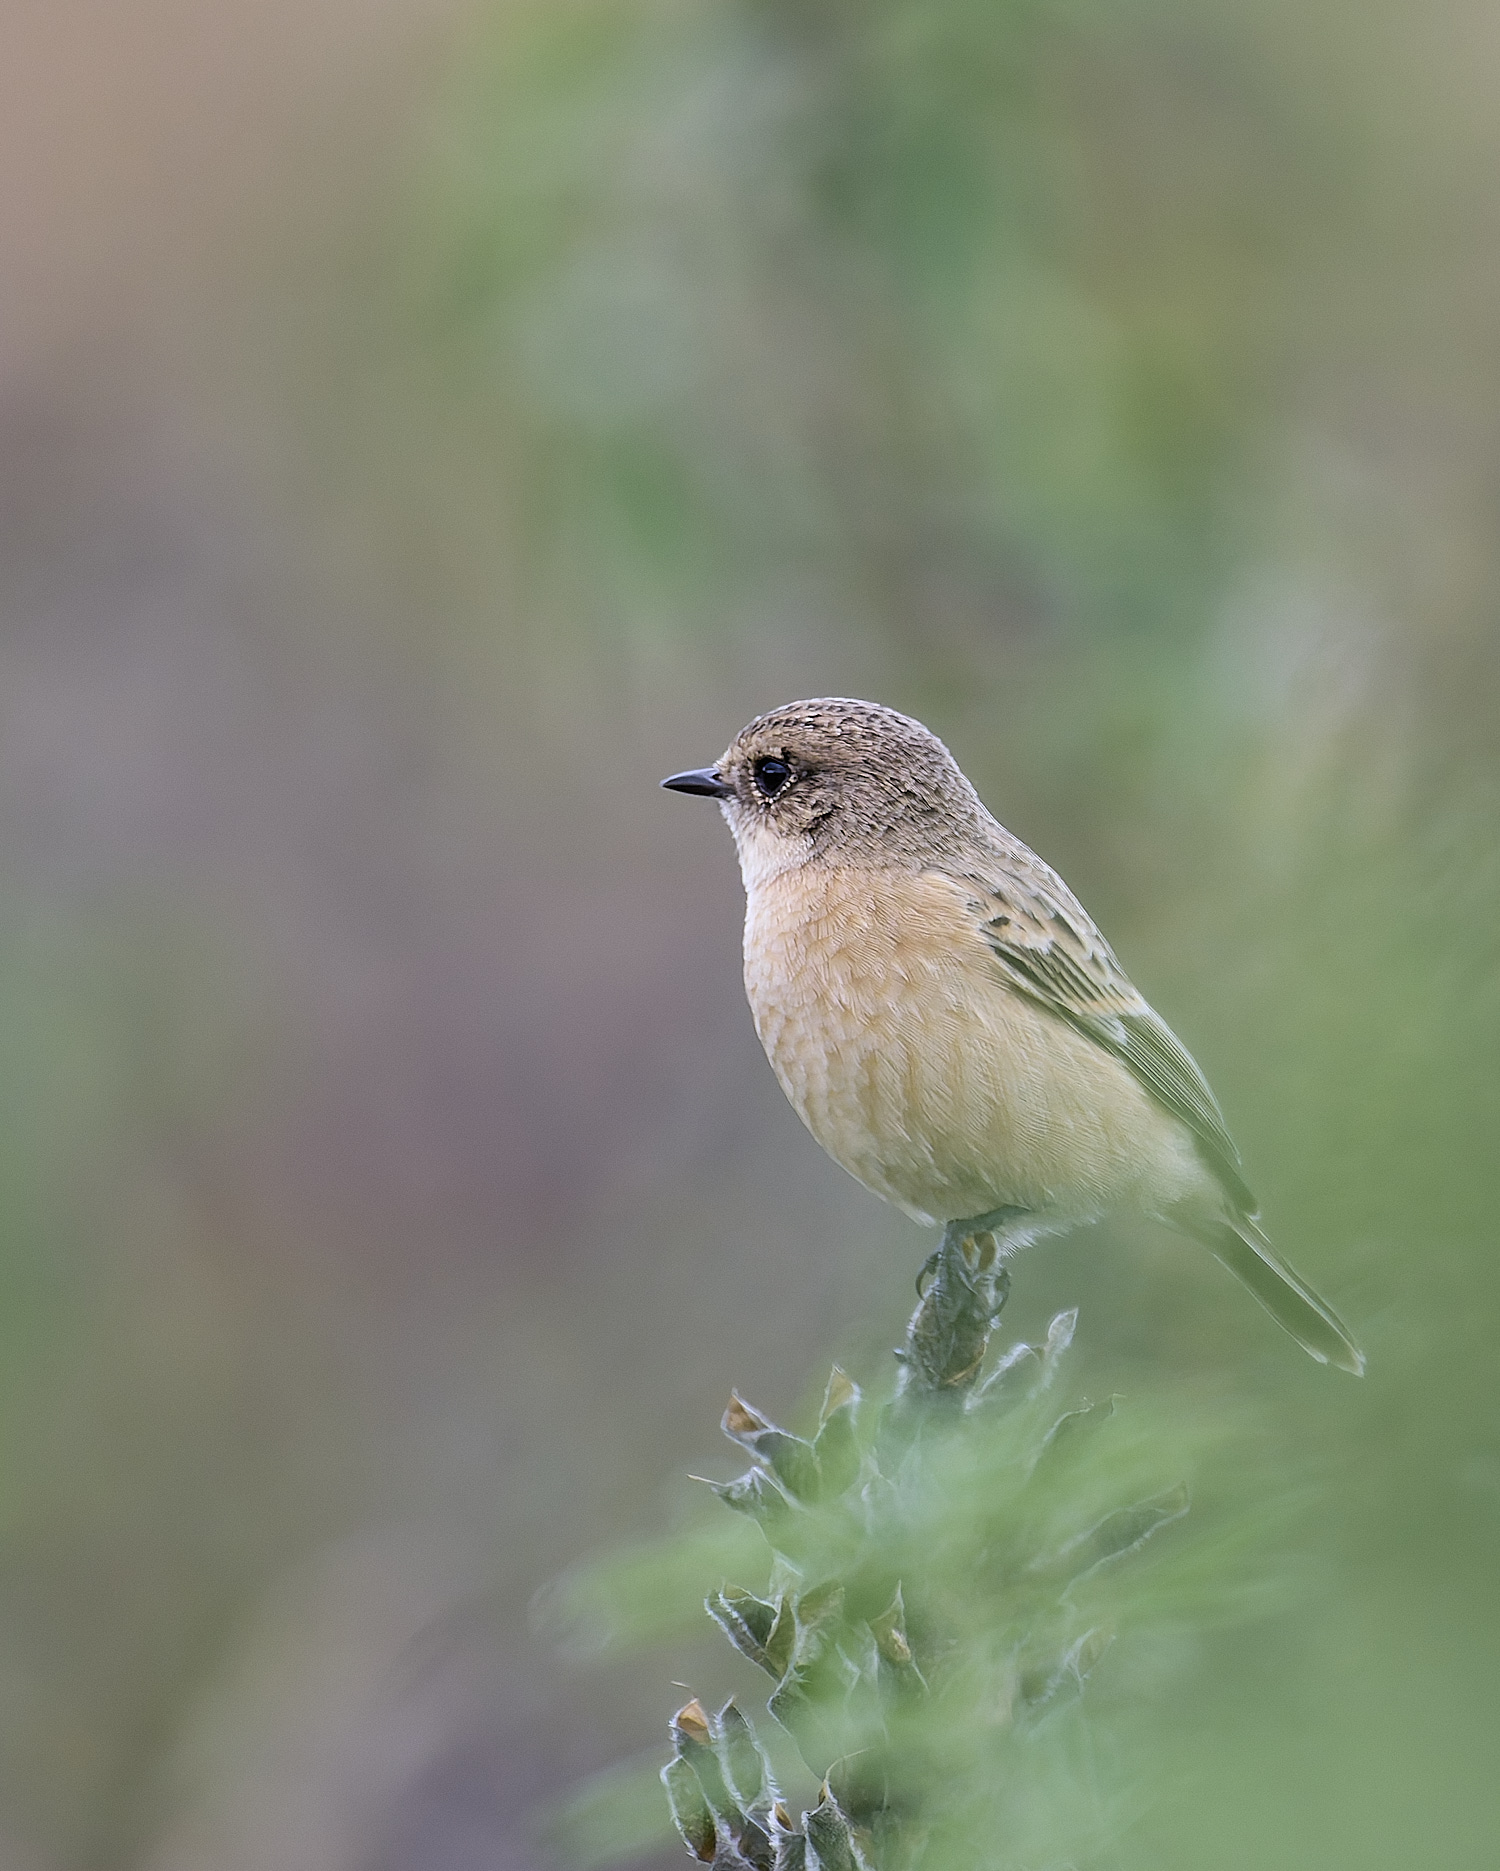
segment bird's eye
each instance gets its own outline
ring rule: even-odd
[[[791,766],[785,760],[771,755],[755,761],[753,769],[754,782],[759,792],[767,799],[773,799],[786,787],[792,776]]]

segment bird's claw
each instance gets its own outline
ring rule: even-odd
[[[915,1289],[919,1300],[925,1300],[932,1280],[949,1248],[956,1246],[962,1251],[967,1243],[989,1237],[990,1252],[981,1259],[981,1270],[990,1271],[998,1246],[992,1229],[977,1228],[959,1235],[946,1230],[939,1246],[930,1252],[916,1276]],[[993,1268],[994,1316],[998,1317],[1009,1295],[1011,1280],[1009,1269],[1003,1265]]]

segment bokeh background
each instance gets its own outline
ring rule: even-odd
[[[1020,1330],[1077,1301],[1093,1383],[1237,1410],[1248,1444],[1240,1509],[1270,1525],[1280,1587],[1257,1611],[1185,1634],[1141,1725],[1143,1772],[1120,1866],[1464,1871],[1493,1863],[1496,1797],[1500,1098],[1500,25],[1484,0],[318,0],[4,0],[0,13],[0,1855],[3,1871],[515,1871],[565,1862],[541,1814],[593,1770],[657,1747],[674,1692],[665,1663],[570,1660],[528,1615],[536,1589],[578,1554],[662,1529],[706,1463],[727,1384],[791,1412],[837,1353],[877,1385],[926,1242],[820,1157],[761,1061],[737,980],[739,884],[718,814],[654,789],[660,774],[712,758],[752,712],[801,694],[874,695],[942,732],[999,815],[1060,867],[1215,1080],[1278,1238],[1364,1337],[1372,1372],[1358,1385],[1307,1362],[1203,1255],[1148,1231],[1100,1230],[1025,1261],[1012,1307]]]

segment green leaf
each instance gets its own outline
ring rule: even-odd
[[[1042,1368],[1036,1388],[1039,1393],[1054,1381],[1062,1358],[1071,1345],[1078,1321],[1078,1308],[1073,1308],[1056,1315],[1050,1323],[1046,1341],[1041,1356]]]
[[[1041,1358],[1035,1348],[1023,1341],[1011,1346],[968,1399],[969,1410],[987,1409],[993,1411],[1008,1409],[1034,1391],[1042,1379],[1043,1367]]]
[[[1070,1584],[1100,1566],[1144,1545],[1159,1529],[1185,1516],[1189,1509],[1189,1491],[1184,1483],[1150,1499],[1114,1511],[1066,1544],[1049,1561],[1043,1562],[1037,1569],[1064,1573]]]
[[[915,1661],[906,1629],[904,1598],[899,1582],[894,1597],[886,1611],[869,1623],[879,1659],[882,1688],[896,1697],[904,1699],[927,1692],[927,1684]]]
[[[696,1698],[672,1716],[670,1729],[677,1758],[691,1768],[709,1808],[718,1819],[738,1823],[742,1816],[737,1802],[725,1782],[715,1743],[715,1734],[701,1705]]]
[[[1033,1474],[1056,1461],[1063,1454],[1070,1453],[1084,1431],[1097,1428],[1114,1415],[1115,1399],[1110,1398],[1098,1403],[1085,1403],[1059,1417],[1046,1432],[1033,1460],[1032,1469]]]
[[[728,1786],[745,1811],[769,1804],[776,1794],[766,1761],[750,1723],[731,1698],[720,1712],[717,1719],[720,1760]]]
[[[795,1603],[796,1636],[790,1666],[767,1704],[772,1715],[795,1739],[811,1765],[838,1752],[842,1737],[840,1721],[843,1701],[857,1673],[840,1652],[837,1641],[844,1603],[844,1585],[831,1580],[802,1595]]]
[[[731,1483],[709,1483],[712,1492],[726,1505],[754,1519],[770,1537],[775,1526],[791,1515],[792,1507],[787,1495],[763,1470],[753,1469]]]
[[[856,1411],[862,1396],[860,1388],[838,1365],[833,1365],[820,1409],[819,1422],[820,1430],[837,1411]]]
[[[1021,1694],[1028,1717],[1034,1719],[1044,1713],[1050,1713],[1079,1696],[1088,1677],[1113,1640],[1113,1633],[1100,1626],[1085,1631],[1047,1670],[1027,1671],[1022,1675]]]
[[[857,1436],[853,1403],[841,1405],[825,1418],[813,1446],[821,1481],[821,1493],[824,1498],[833,1498],[845,1492],[857,1480],[861,1465],[861,1452]]]
[[[791,1830],[788,1819],[785,1824],[779,1823],[773,1825],[774,1871],[808,1871],[809,1862],[806,1836],[801,1831]],[[781,1813],[780,1818],[785,1819],[785,1815]]]
[[[687,1759],[678,1754],[661,1771],[661,1781],[666,1791],[673,1822],[689,1853],[701,1862],[712,1862],[716,1847],[716,1828],[714,1818],[694,1770]]]
[[[811,1501],[818,1499],[822,1490],[819,1463],[812,1444],[778,1427],[736,1394],[731,1392],[731,1400],[721,1422],[725,1435],[751,1452],[768,1465],[785,1488],[798,1500]]]
[[[856,1852],[852,1830],[830,1791],[825,1786],[819,1806],[803,1815],[803,1828],[820,1871],[860,1871],[861,1862]]]
[[[705,1602],[706,1608],[741,1654],[779,1680],[784,1672],[790,1655],[795,1633],[794,1618],[784,1594],[773,1601],[766,1601],[741,1588],[726,1586],[711,1594]]]

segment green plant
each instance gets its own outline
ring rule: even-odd
[[[711,1592],[706,1607],[736,1648],[774,1680],[767,1708],[816,1780],[817,1794],[795,1819],[753,1725],[732,1699],[712,1718],[694,1698],[671,1721],[674,1756],[662,1773],[676,1826],[692,1856],[726,1871],[845,1871],[1027,1863],[1036,1838],[1059,1835],[1056,1812],[1039,1822],[1035,1798],[1053,1763],[1036,1741],[1075,1699],[1113,1638],[1125,1606],[1114,1566],[1188,1509],[1183,1484],[1129,1493],[1150,1453],[1118,1436],[1114,1399],[1058,1410],[1054,1396],[1077,1314],[1059,1314],[1041,1347],[1013,1344],[984,1375],[985,1355],[1009,1285],[990,1235],[944,1240],[907,1331],[895,1396],[877,1408],[835,1367],[814,1436],[791,1435],[734,1395],[722,1426],[755,1459],[740,1479],[713,1487],[722,1502],[757,1523],[771,1552],[770,1577],[759,1591],[726,1584]],[[1092,1830],[1073,1788],[1070,1829]]]

